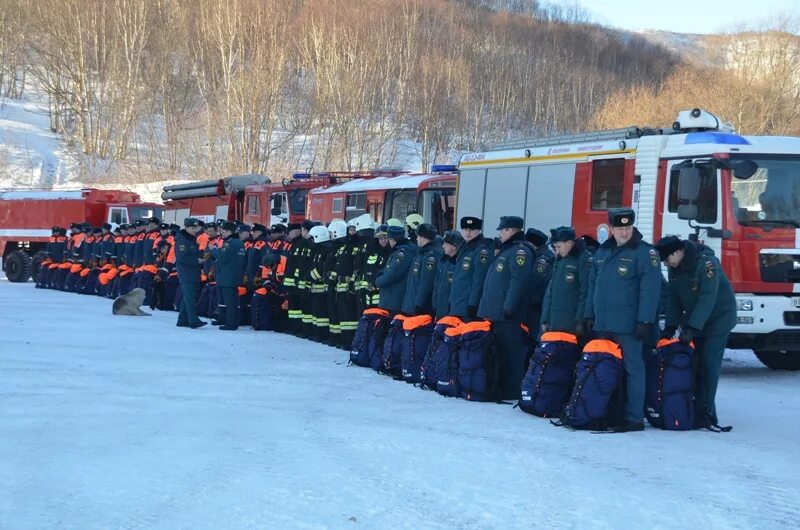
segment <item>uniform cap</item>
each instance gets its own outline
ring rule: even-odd
[[[497,230],[516,228],[522,230],[524,223],[522,218],[517,216],[502,216],[500,220]]]
[[[249,232],[251,231],[251,227],[249,225],[245,224],[239,224],[238,227],[238,232]]]
[[[199,220],[193,217],[188,217],[184,219],[184,227],[194,227],[201,226]]]
[[[180,230],[180,226],[176,224],[169,224],[169,229],[172,231],[176,231],[176,232]]]
[[[105,223],[102,225],[102,229],[109,230],[109,232],[112,228],[112,225],[109,223]]]
[[[97,226],[99,227],[94,227],[91,229],[92,233],[96,233],[101,234],[103,229],[102,228],[102,227]]]
[[[576,238],[576,233],[573,227],[561,226],[550,230],[551,234],[550,239],[551,243],[559,242],[563,242],[574,241]]]
[[[152,216],[154,217],[150,217],[147,221],[148,223],[159,224],[161,223],[161,221],[158,217]]]
[[[273,232],[282,233],[286,233],[287,231],[287,226],[283,224],[279,223],[278,223],[271,225],[270,230]]]
[[[52,233],[58,233],[60,231],[60,227],[56,226],[53,226],[51,230]]]
[[[221,224],[220,229],[226,230],[230,232],[236,232],[237,228],[237,223],[236,223],[232,221],[225,221]]]
[[[539,230],[534,228],[529,228],[525,234],[525,239],[532,244],[537,247],[546,244],[548,238],[546,234]]]
[[[674,236],[667,236],[658,241],[655,246],[659,253],[661,261],[666,260],[670,255],[679,250],[681,250],[685,247],[685,243],[679,237],[672,235]]]
[[[263,225],[258,223],[254,223],[252,227],[252,231],[258,231],[267,234],[270,231]]]
[[[404,238],[406,235],[404,227],[394,226],[388,226],[387,233],[390,239],[398,240]]]
[[[464,239],[461,233],[455,230],[449,230],[445,232],[445,233],[443,238],[444,242],[450,244],[454,246],[459,247],[464,243]]]
[[[388,224],[380,224],[375,230],[375,237],[388,236]]]
[[[302,224],[301,223],[301,228],[308,230],[311,230],[315,225],[313,221],[309,220],[304,220]]]
[[[616,228],[623,227],[633,227],[635,220],[635,212],[629,208],[618,208],[609,210],[608,215],[608,219],[611,226]]]
[[[288,231],[296,230],[300,230],[302,228],[302,224],[298,223],[290,223],[288,226]],[[277,226],[282,226],[280,225],[279,225]]]
[[[168,223],[160,223],[159,228],[161,230],[169,230],[170,228],[170,224]]]
[[[432,224],[424,223],[419,225],[416,229],[416,234],[429,240],[434,240],[437,235],[437,230]]]
[[[466,216],[461,218],[460,223],[460,228],[465,229],[482,229],[483,222],[480,218],[474,217]]]

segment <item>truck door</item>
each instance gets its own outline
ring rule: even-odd
[[[710,228],[722,229],[722,221],[720,171],[709,165],[700,164],[699,168],[701,172],[700,192],[696,202],[698,209],[698,217],[692,224]],[[677,235],[684,239],[695,232],[689,225],[689,221],[678,218],[678,189],[680,164],[685,161],[679,160],[670,161],[667,170],[667,186],[663,204],[662,231],[662,236],[671,235]],[[702,229],[699,234],[699,240],[712,249],[719,258],[722,254],[722,239],[718,237],[709,237],[707,229]]]
[[[113,206],[108,208],[108,213],[107,222],[111,224],[115,227],[125,223],[128,223],[129,221],[127,208],[120,206]]]
[[[281,224],[288,225],[289,215],[289,209],[288,196],[286,192],[280,192],[278,193],[273,193],[271,197],[270,225],[277,224]]]

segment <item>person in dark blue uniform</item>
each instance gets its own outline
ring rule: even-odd
[[[530,312],[529,291],[532,274],[533,254],[531,247],[525,240],[522,232],[523,218],[515,216],[501,217],[498,228],[501,244],[499,252],[491,263],[485,278],[482,294],[477,313],[479,317],[491,321],[496,342],[497,358],[499,373],[500,399],[518,399],[520,395],[520,387],[525,371],[525,353],[522,347],[522,337],[521,324],[528,321]]]
[[[217,283],[222,299],[219,305],[219,313],[218,318],[223,324],[219,329],[226,330],[234,330],[238,329],[240,315],[237,290],[245,273],[246,263],[245,250],[241,240],[234,236],[237,226],[234,222],[226,221],[221,225],[220,232],[224,241],[220,247],[211,246],[210,251],[216,261],[217,273]]]
[[[592,261],[591,254],[587,251],[583,239],[577,239],[574,228],[562,226],[551,230],[551,242],[557,255],[551,279],[544,297],[541,321],[541,332],[551,331],[572,333],[582,337],[585,333],[583,321],[588,290],[590,266]]]
[[[189,217],[184,220],[184,229],[180,230],[176,236],[175,263],[181,290],[183,295],[180,303],[178,320],[176,326],[181,327],[188,327],[195,329],[208,324],[197,317],[197,294],[200,282],[202,257],[196,239],[200,226],[197,219]]]
[[[380,291],[380,300],[379,307],[388,311],[394,315],[402,310],[406,285],[407,276],[417,250],[415,245],[412,245],[406,237],[405,227],[399,226],[388,226],[387,231],[390,245],[393,250],[386,262],[384,269],[376,276],[375,285]]]
[[[455,265],[449,303],[450,307],[449,314],[467,320],[476,318],[478,306],[482,295],[484,281],[490,264],[494,258],[494,241],[483,236],[482,232],[483,222],[480,218],[467,216],[461,218],[460,223],[461,232],[465,242],[459,254]]]
[[[433,309],[437,320],[446,316],[450,315],[450,303],[449,303],[455,268],[461,250],[464,244],[464,238],[460,233],[454,230],[450,230],[444,233],[442,248],[443,254],[439,259],[436,269],[436,276],[433,289]]]
[[[436,244],[437,231],[433,225],[426,223],[422,223],[416,227],[416,236],[418,249],[406,281],[406,289],[402,309],[405,314],[412,315],[433,314],[432,296],[438,262],[442,254],[442,247]]]
[[[672,338],[680,326],[680,340],[686,344],[694,343],[698,365],[695,399],[696,415],[696,427],[718,426],[715,399],[723,356],[728,337],[736,323],[736,304],[734,292],[718,260],[710,248],[672,235],[660,240],[657,245],[661,260],[669,267],[669,279],[666,300],[666,323],[663,338]]]
[[[526,323],[532,338],[538,341],[543,302],[545,294],[551,278],[553,264],[555,260],[555,256],[547,244],[548,236],[540,230],[530,227],[525,234],[525,239],[534,248],[534,262],[532,266],[532,275],[529,289],[530,297],[530,314]]]
[[[616,342],[621,347],[626,378],[626,399],[623,421],[612,429],[617,432],[641,431],[644,427],[643,418],[645,387],[645,369],[643,353],[643,341],[647,341],[652,335],[658,306],[662,280],[659,254],[654,247],[643,241],[639,232],[634,229],[635,213],[630,209],[611,209],[608,215],[613,234],[596,252],[590,274],[588,297],[585,314],[587,331],[594,330],[599,336]]]

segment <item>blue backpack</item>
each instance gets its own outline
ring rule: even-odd
[[[459,326],[456,330],[459,336],[458,361],[458,382],[460,386],[460,394],[462,398],[472,401],[497,401],[499,396],[499,377],[493,344],[493,338],[490,321],[475,321]]]
[[[382,348],[381,361],[379,367],[379,372],[393,377],[398,379],[402,379],[402,373],[403,333],[403,322],[407,317],[403,315],[396,315],[389,325],[383,343]]]
[[[450,353],[447,345],[444,344],[446,330],[463,325],[463,321],[457,317],[453,316],[446,316],[437,321],[431,336],[431,341],[422,364],[421,376],[422,380],[421,388],[425,389],[436,390],[440,372],[437,370],[441,366],[446,366]]]
[[[541,335],[541,342],[535,350],[531,358],[528,370],[522,382],[521,389],[521,398],[518,403],[520,410],[541,417],[560,417],[569,399],[575,377],[575,370],[580,354],[580,350],[576,336],[569,333],[555,332],[547,332]]]
[[[255,290],[250,301],[250,324],[254,330],[261,331],[274,329],[276,300],[275,299],[276,295],[267,288],[262,286]]]
[[[403,331],[401,365],[401,373],[404,380],[408,383],[416,384],[422,382],[422,366],[431,342],[434,327],[431,315],[425,314],[406,318],[403,322]]]
[[[618,403],[624,374],[621,349],[617,344],[609,340],[592,340],[584,347],[582,356],[578,362],[575,374],[575,382],[571,396],[564,410],[560,424],[576,429],[604,429],[614,421],[615,407]]]
[[[689,430],[694,428],[695,410],[695,385],[694,348],[683,344],[677,339],[659,341],[656,352],[647,359],[647,378],[645,408],[645,416],[650,424],[655,427],[668,430]]]
[[[389,312],[383,309],[375,308],[371,308],[365,310],[359,320],[350,350],[350,359],[349,363],[364,367],[370,366],[370,352],[371,338],[374,334],[381,333],[383,328],[389,320]]]

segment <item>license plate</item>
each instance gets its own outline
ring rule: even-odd
[[[800,308],[800,297],[792,297],[792,306],[796,308]]]

